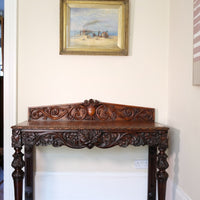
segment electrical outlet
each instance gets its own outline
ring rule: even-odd
[[[147,169],[148,167],[148,160],[137,160],[135,161],[134,162],[135,168],[138,169]]]

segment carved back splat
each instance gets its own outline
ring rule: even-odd
[[[129,106],[117,104],[113,104],[100,102],[96,100],[90,99],[91,100],[86,100],[82,103],[71,104],[61,105],[48,106],[38,107],[31,107],[28,109],[29,121],[50,121],[55,120],[59,121],[78,120],[84,120],[111,121],[120,120],[135,121],[140,122],[138,121],[149,122],[154,122],[155,118],[155,110],[152,108],[139,107],[133,106]]]

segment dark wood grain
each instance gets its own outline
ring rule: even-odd
[[[156,200],[156,168],[157,152],[157,146],[155,145],[153,146],[149,146],[148,159],[148,195],[147,199],[150,200]]]
[[[35,199],[33,197],[33,189],[34,191],[33,182],[33,147],[34,146],[30,145],[25,144],[25,200],[31,200]]]
[[[13,130],[17,130],[24,129],[22,130],[34,129],[39,130],[37,129],[54,130],[70,130],[91,129],[102,129],[121,130],[126,129],[131,130],[135,129],[133,130],[143,131],[141,130],[147,131],[164,130],[168,131],[168,127],[162,125],[162,124],[151,122],[145,122],[123,121],[94,121],[85,120],[81,121],[32,121],[26,121],[18,124],[12,127]]]
[[[156,176],[158,181],[158,200],[165,200],[166,183],[168,176],[166,170],[168,166],[167,157],[165,152],[168,147],[168,127],[154,122],[155,116],[154,108],[148,108],[115,104],[104,103],[94,100],[89,100],[82,103],[50,106],[34,107],[29,107],[29,120],[18,124],[12,127],[12,145],[15,150],[14,159],[12,165],[15,169],[13,173],[13,177],[15,185],[15,200],[21,200],[22,192],[22,181],[24,174],[22,170],[24,165],[23,156],[21,152],[22,147],[25,146],[25,196],[26,200],[33,200],[33,146],[45,145],[51,145],[55,147],[64,146],[77,149],[84,148],[88,148],[90,149],[94,147],[103,148],[110,148],[115,146],[126,147],[130,145],[136,146],[149,145],[149,159],[148,182],[148,191],[147,200],[156,200]]]

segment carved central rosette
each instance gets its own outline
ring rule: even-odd
[[[84,130],[79,133],[80,135],[79,134],[80,143],[87,146],[89,148],[95,147],[93,146],[96,144],[97,144],[99,137],[100,139],[101,131],[97,130],[89,131],[89,132],[86,130]]]

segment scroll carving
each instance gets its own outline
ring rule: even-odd
[[[95,146],[101,148],[109,148],[117,145],[122,147],[126,147],[129,145],[139,146],[142,145],[158,145],[161,140],[160,134],[156,132],[155,133],[143,132],[133,132],[131,133],[127,131],[121,132],[114,132],[98,130],[80,130],[76,131],[68,131],[62,132],[64,131],[57,132],[53,131],[53,132],[48,131],[36,132],[22,132],[23,143],[27,145],[41,145],[45,146],[48,145],[52,145],[55,147],[63,146],[64,145],[69,147],[78,149],[86,147],[90,149]]]
[[[100,102],[96,100],[91,99],[78,104],[71,104],[56,106],[34,107],[29,108],[29,121],[40,120],[102,120],[106,121],[121,120],[144,121],[153,122],[154,120],[154,109],[150,108],[146,108],[133,106],[128,106],[116,104],[112,104]]]

